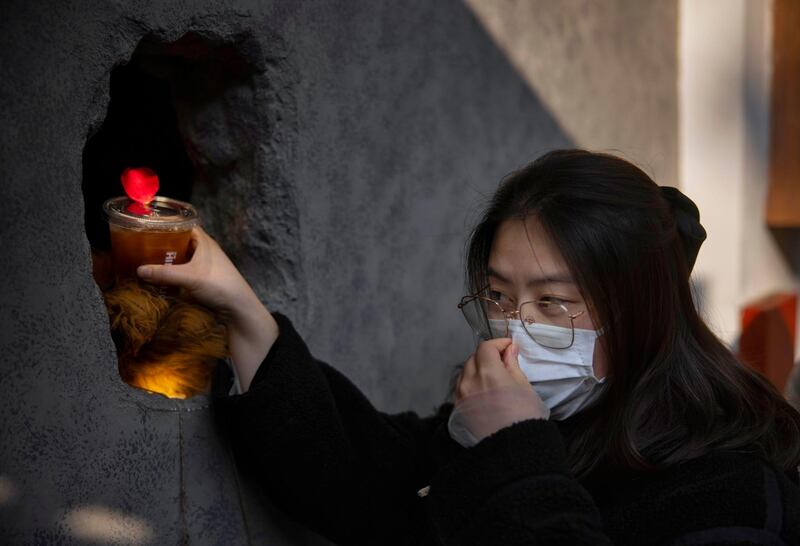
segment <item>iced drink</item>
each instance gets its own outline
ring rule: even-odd
[[[146,207],[127,197],[123,196],[107,200],[103,205],[104,214],[109,224],[112,256],[116,282],[129,278],[137,279],[136,270],[140,264],[160,264],[169,265],[188,262],[192,228],[199,223],[198,213],[192,205],[178,200],[162,197],[155,197]],[[175,295],[175,290],[163,291]]]

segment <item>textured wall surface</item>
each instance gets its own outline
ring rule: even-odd
[[[677,61],[678,3],[674,0],[560,0],[556,10],[549,0],[465,0],[521,75],[538,94],[542,102],[560,123],[566,133],[578,146],[610,151],[622,155],[640,166],[661,185],[678,185],[678,132]]]
[[[462,255],[467,234],[480,208],[503,175],[549,149],[572,143],[464,4],[453,0],[397,4],[389,1],[232,2],[223,10],[217,2],[189,0],[180,3],[116,2],[52,3],[6,2],[0,28],[2,119],[0,130],[0,244],[3,278],[0,294],[0,535],[5,543],[104,542],[126,544],[237,544],[241,543],[316,544],[321,541],[272,507],[262,494],[240,478],[212,422],[208,399],[170,400],[130,388],[120,380],[102,296],[92,277],[81,190],[83,148],[107,115],[110,73],[115,65],[128,62],[142,39],[171,43],[190,31],[234,45],[255,71],[249,83],[207,109],[197,107],[177,112],[181,129],[198,148],[193,160],[225,164],[235,157],[237,168],[215,178],[217,187],[196,179],[194,191],[202,213],[266,305],[291,317],[315,355],[343,370],[381,410],[428,412],[444,398],[449,370],[473,350],[472,339],[455,305],[463,291]]]

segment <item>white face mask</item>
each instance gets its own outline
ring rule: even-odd
[[[590,405],[601,391],[605,378],[599,379],[594,375],[592,363],[596,338],[602,335],[601,331],[574,328],[574,340],[572,345],[565,349],[553,349],[545,347],[532,339],[518,320],[509,320],[508,325],[509,335],[519,348],[518,360],[521,369],[543,401],[550,409],[551,419],[562,420]],[[556,341],[570,335],[569,329],[539,323],[530,325],[536,336],[551,337]],[[496,332],[505,332],[505,320],[490,319],[490,328]]]

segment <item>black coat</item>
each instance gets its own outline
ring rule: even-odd
[[[572,477],[565,463],[565,447],[556,422],[529,419],[501,430],[467,450],[448,437],[447,420],[452,404],[443,405],[435,415],[423,418],[412,412],[389,415],[376,410],[362,393],[336,369],[314,358],[285,315],[274,313],[281,333],[256,374],[247,394],[215,397],[215,409],[240,464],[265,489],[274,503],[304,524],[342,545],[578,545],[629,544],[800,545],[800,488],[786,474],[750,454],[714,453],[659,472],[610,474],[599,472],[581,482]]]

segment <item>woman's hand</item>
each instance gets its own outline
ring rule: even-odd
[[[516,385],[522,385],[530,388],[530,383],[519,367],[518,358],[518,348],[510,338],[499,338],[481,342],[476,351],[467,360],[461,373],[456,390],[456,403],[462,398],[479,392]]]
[[[175,265],[144,265],[137,268],[137,273],[142,280],[159,285],[176,286],[183,288],[185,296],[211,309],[226,321],[244,303],[251,303],[254,294],[250,286],[216,241],[199,226],[192,228],[190,245],[191,259],[187,263]]]
[[[229,349],[242,392],[247,390],[256,371],[279,334],[277,323],[241,274],[214,239],[198,226],[194,226],[191,235],[191,249],[193,253],[188,263],[175,265],[142,265],[136,271],[141,279],[154,284],[181,287],[189,298],[213,310],[227,327]]]
[[[448,421],[448,430],[451,437],[464,447],[470,447],[496,432],[517,422],[532,419],[547,419],[550,414],[549,409],[534,390],[519,367],[517,347],[509,338],[501,338],[482,342],[466,362],[457,386],[455,405]]]

